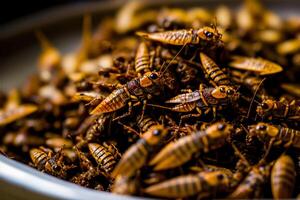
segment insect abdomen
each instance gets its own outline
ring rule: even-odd
[[[135,68],[136,72],[141,73],[142,71],[147,72],[145,71],[150,71],[150,62],[148,49],[145,43],[143,41],[139,46],[136,54],[135,63]]]
[[[90,143],[88,146],[91,154],[94,158],[96,161],[100,166],[102,168],[107,172],[111,172],[114,167],[116,163],[115,159],[111,153],[104,147],[98,144],[94,143]]]
[[[146,146],[147,145],[143,139],[142,139],[128,149],[125,153],[112,173],[112,176],[115,177],[118,175],[123,175],[121,176],[129,177],[133,175],[136,171],[138,169],[143,165],[147,157],[148,153]]]
[[[92,114],[99,114],[111,112],[115,111],[125,106],[126,106],[126,104],[129,99],[129,98],[124,88],[122,88],[120,89],[114,90],[111,94],[102,101],[91,113]]]
[[[149,187],[145,189],[145,193],[155,196],[162,197],[175,198],[179,198],[191,196],[197,194],[202,189],[201,180],[196,176],[188,175],[190,176],[182,176],[163,182]]]
[[[204,68],[208,76],[218,85],[230,85],[230,82],[228,78],[223,72],[217,65],[213,60],[203,53],[200,53],[200,56],[203,68]]]
[[[293,190],[295,182],[296,173],[295,170],[295,166],[293,161],[290,156],[286,155],[283,155],[276,161],[273,167],[271,175],[271,185],[273,197],[276,199],[287,199],[292,197]]]

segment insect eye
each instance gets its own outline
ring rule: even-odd
[[[268,104],[264,103],[262,103],[261,106],[263,109],[268,109],[269,108]]]
[[[206,30],[205,35],[207,38],[212,38],[213,37],[213,33],[212,33],[208,31],[207,32]]]
[[[153,133],[154,136],[159,136],[161,133],[161,131],[159,130],[154,130]]]
[[[222,174],[218,174],[217,177],[218,180],[222,180],[224,177],[224,175]]]
[[[234,91],[229,89],[228,91],[227,89],[227,94],[229,95],[233,95],[234,93]]]
[[[267,126],[265,125],[259,125],[257,128],[257,130],[266,130],[267,128]]]
[[[221,87],[220,90],[220,92],[224,93],[225,92],[225,88],[223,87]]]
[[[224,130],[226,126],[225,124],[219,124],[217,128],[219,129],[217,130]]]
[[[152,75],[151,73],[149,77],[152,79],[157,79],[158,77],[158,75],[154,73],[152,73]]]

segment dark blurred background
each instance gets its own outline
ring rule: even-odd
[[[5,1],[1,2],[0,11],[1,15],[0,20],[0,25],[5,24],[12,21],[34,13],[42,11],[48,8],[51,8],[58,5],[62,5],[70,3],[76,3],[98,1],[96,0],[7,0],[9,1]]]

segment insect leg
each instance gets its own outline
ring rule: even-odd
[[[128,112],[124,113],[124,114],[113,119],[112,121],[116,121],[129,116],[132,114],[132,106],[133,108],[132,103],[131,101],[129,102],[128,103]]]

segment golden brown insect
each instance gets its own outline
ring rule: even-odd
[[[66,174],[66,168],[63,164],[61,159],[63,158],[61,154],[61,152],[59,152],[54,155],[53,156],[53,152],[49,150],[47,154],[43,149],[40,149],[35,148],[30,150],[30,157],[34,165],[38,169],[42,171],[44,171],[58,177],[65,178]]]
[[[112,177],[121,176],[129,177],[136,173],[136,171],[142,167],[145,163],[149,153],[149,151],[162,142],[162,139],[167,135],[168,131],[161,125],[156,125],[151,127],[148,131],[142,134],[141,138],[126,151],[112,173]]]
[[[163,32],[151,33],[137,32],[137,36],[138,35],[147,39],[173,45],[189,45],[193,44],[198,45],[218,44],[220,41],[222,35],[218,32],[216,28],[208,27],[204,27],[197,30],[189,29],[191,30],[182,29],[184,30],[167,31]]]
[[[271,174],[271,187],[274,200],[275,199],[287,199],[292,198],[293,190],[295,185],[296,177],[295,165],[291,157],[287,155],[281,155],[276,161],[272,169]]]
[[[216,171],[212,172],[203,172],[196,175],[186,175],[177,177],[148,187],[144,191],[145,193],[153,196],[171,198],[182,198],[192,196],[197,194],[201,197],[207,197],[215,195],[219,192],[223,192],[227,190],[230,182],[230,178],[221,171]]]
[[[129,107],[128,112],[123,115],[118,117],[118,119],[130,115],[132,111],[132,102],[137,102],[138,105],[143,101],[143,105],[145,105],[147,100],[152,98],[152,95],[160,95],[162,88],[161,78],[159,73],[155,72],[147,72],[144,76],[140,78],[136,78],[128,82],[120,88],[115,90],[100,103],[90,114],[95,114],[99,115],[100,114],[107,113],[115,111],[124,107],[128,104]]]
[[[210,125],[205,131],[199,131],[187,136],[181,138],[175,142],[168,143],[150,162],[150,166],[154,166],[154,170],[163,170],[177,167],[190,160],[194,153],[204,152],[208,152],[212,150],[216,149],[224,145],[230,134],[232,130],[232,125],[220,122]]]
[[[263,100],[261,104],[257,106],[256,111],[259,116],[263,118],[272,119],[278,119],[291,120],[300,121],[300,101],[296,100],[291,100],[293,101],[288,102],[283,98],[279,101],[273,100],[271,99],[267,99]]]
[[[204,113],[207,114],[212,111],[215,118],[218,110],[222,109],[222,107],[227,106],[231,103],[237,100],[239,96],[235,89],[229,86],[219,86],[215,88],[213,87],[208,87],[202,84],[200,84],[199,90],[193,91],[188,90],[189,93],[180,94],[165,102],[168,103],[175,103],[179,104],[173,107],[168,107],[153,105],[154,107],[158,107],[171,110],[171,111],[185,113],[190,112],[196,110],[198,114],[190,114],[182,115],[179,124],[185,119],[192,117],[198,117],[202,116],[202,110],[200,109],[205,109]]]
[[[0,110],[0,126],[2,126],[8,124],[17,120],[25,117],[37,111],[37,106],[29,104],[21,104],[23,105],[18,105],[17,107]]]
[[[147,46],[145,42],[141,42],[138,47],[135,59],[135,70],[138,74],[140,78],[145,72],[150,72],[150,60],[149,51]]]
[[[249,131],[250,135],[258,138],[261,142],[266,143],[270,145],[275,144],[273,145],[278,145],[282,144],[287,148],[291,146],[295,148],[300,148],[300,131],[295,129],[287,128],[281,126],[268,124],[266,123],[260,122],[252,126],[251,124],[249,127]]]
[[[231,84],[228,77],[227,76],[213,60],[205,54],[201,52],[200,54],[200,58],[205,74],[211,79],[210,83],[212,83],[216,88],[216,86],[227,85],[231,85]]]
[[[116,163],[115,157],[114,157],[110,151],[109,151],[103,146],[99,144],[95,143],[89,143],[88,146],[89,150],[91,154],[94,158],[98,164],[100,168],[104,170],[105,172],[109,174],[113,169]]]
[[[237,187],[227,198],[236,199],[247,199],[260,198],[263,190],[263,186],[265,183],[269,175],[270,166],[267,166],[263,167],[253,167],[249,173],[246,177]]]
[[[281,66],[275,63],[265,59],[261,58],[246,57],[240,56],[234,56],[233,58],[234,60],[228,65],[231,67],[238,69],[246,70],[255,72],[259,74],[260,75],[267,75],[277,73],[282,71],[283,70]]]
[[[138,189],[138,183],[136,178],[134,177],[117,176],[112,187],[112,192],[118,194],[128,195],[132,195],[136,193]]]

